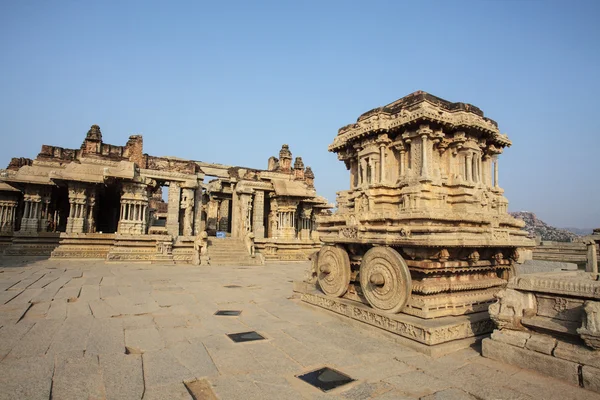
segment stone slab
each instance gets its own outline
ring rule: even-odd
[[[600,354],[597,352],[582,345],[577,345],[566,342],[559,341],[553,352],[554,356],[559,358],[594,367],[600,369]]]
[[[330,298],[317,291],[300,293],[302,301],[334,312],[365,324],[374,326],[419,343],[431,346],[458,340],[471,338],[492,332],[494,325],[487,312],[483,312],[467,315],[429,319],[424,319],[404,314],[387,314],[373,309],[363,304],[340,298]]]
[[[557,343],[556,339],[546,335],[533,334],[527,341],[526,348],[535,351],[539,352],[544,354],[551,355]]]
[[[482,343],[482,355],[486,357],[520,367],[520,368],[531,369],[558,379],[564,380],[574,385],[579,385],[579,364],[536,352],[534,351],[514,346],[491,339],[484,339]]]
[[[109,354],[102,354],[98,357],[103,376],[106,393],[108,399],[121,400],[140,399],[144,391],[143,373],[141,355]]]
[[[72,399],[75,400],[85,399],[92,400],[100,400],[106,398],[105,388],[103,383],[102,374],[98,361],[98,357],[95,356],[91,357],[79,357],[67,358],[63,360],[57,360],[53,379],[52,394],[52,398],[68,400]]]
[[[583,387],[596,392],[600,392],[600,369],[588,366],[583,366],[582,371],[583,383]]]

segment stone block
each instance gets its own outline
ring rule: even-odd
[[[420,371],[415,371],[388,378],[383,381],[391,384],[401,389],[403,392],[412,397],[421,397],[452,387],[450,383],[424,373]]]
[[[141,398],[144,391],[143,372],[141,359],[141,355],[110,354],[103,354],[98,357],[104,380],[107,398],[112,399],[122,399],[124,400]]]
[[[455,388],[452,388],[440,391],[439,391],[431,395],[421,398],[421,400],[475,400],[476,398],[467,393],[462,390]]]
[[[70,400],[86,399],[90,400],[95,399],[105,399],[106,395],[102,375],[98,361],[98,357],[77,357],[67,358],[56,363],[52,389],[52,398]]]
[[[527,341],[532,335],[523,331],[518,331],[506,329],[501,330],[494,330],[491,336],[493,340],[519,347],[524,348]]]
[[[583,387],[589,390],[591,390],[596,392],[600,392],[600,369],[588,366],[583,366],[582,370],[583,382]]]
[[[566,270],[577,270],[577,266],[575,263],[559,262],[552,261],[534,260],[525,260],[524,264],[515,264],[515,273],[518,275],[535,273],[546,272],[556,272]]]
[[[539,352],[544,354],[551,355],[557,343],[556,339],[549,336],[536,334],[532,334],[530,338],[528,339],[525,347],[531,350]]]
[[[190,380],[196,378],[193,373],[183,366],[175,357],[170,350],[160,350],[162,351],[149,352],[143,353],[143,364],[144,380],[146,389],[155,386],[161,386],[179,383],[181,384],[184,380]]]
[[[563,359],[590,366],[597,368],[600,368],[600,356],[599,352],[591,350],[583,345],[577,345],[570,343],[559,341],[553,352],[553,356]]]
[[[491,339],[484,339],[482,343],[482,352],[483,356],[527,369],[532,369],[555,378],[565,380],[574,385],[579,385],[579,365],[575,363],[529,350],[504,343]]]
[[[125,343],[128,354],[142,354],[148,351],[152,351],[159,350],[164,348],[164,343],[157,329],[155,328],[142,328],[138,329],[129,329],[125,330]]]

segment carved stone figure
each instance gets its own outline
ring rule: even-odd
[[[586,301],[584,306],[585,316],[583,319],[583,325],[577,331],[588,346],[596,350],[600,350],[600,302],[596,301]]]
[[[524,293],[511,289],[506,289],[498,292],[495,296],[499,301],[489,306],[489,311],[490,317],[496,324],[500,328],[509,328],[517,330],[526,330],[521,323],[521,319],[525,316],[531,316],[536,314],[536,300],[534,295],[530,293]]]

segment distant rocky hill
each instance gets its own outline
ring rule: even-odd
[[[552,241],[569,242],[574,241],[580,237],[576,234],[565,229],[556,228],[547,224],[543,221],[537,218],[535,214],[531,212],[522,211],[520,212],[509,212],[513,217],[521,219],[525,221],[526,225],[524,229],[529,233],[531,237],[541,236],[542,240]]]
[[[561,228],[563,229],[573,233],[579,236],[585,236],[590,235],[593,233],[593,229],[591,228],[580,228],[564,227],[566,228]]]

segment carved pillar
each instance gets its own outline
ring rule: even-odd
[[[469,152],[466,156],[465,169],[466,167],[466,181],[471,182],[473,181],[472,170],[473,163],[472,160],[473,155]]]
[[[168,201],[167,218],[166,225],[167,233],[175,237],[179,236],[179,213],[181,196],[181,192],[180,183],[171,181],[169,185],[168,197]]]
[[[40,231],[40,223],[41,209],[40,204],[42,200],[41,190],[43,189],[40,186],[28,185],[25,189],[23,197],[24,205],[24,212],[21,221],[21,225],[20,232],[34,233]]]
[[[360,179],[360,184],[361,186],[366,184],[367,182],[367,160],[366,158],[362,158],[360,161],[361,168]]]
[[[405,175],[405,166],[406,150],[403,148],[401,148],[400,151],[399,171],[399,176],[402,177]]]
[[[69,215],[67,219],[66,232],[69,233],[85,233],[86,231],[88,196],[87,187],[84,183],[78,182],[68,182],[68,191],[70,208]]]
[[[499,187],[498,178],[498,160],[497,156],[495,157],[494,158],[493,164],[494,166],[494,187],[497,188]]]
[[[230,200],[228,199],[223,199],[221,202],[219,213],[220,214],[219,225],[219,230],[221,231],[228,232],[229,216]]]
[[[590,240],[587,244],[587,258],[586,271],[589,272],[598,273],[598,263],[597,246],[594,240]]]
[[[180,206],[183,211],[183,227],[182,231],[184,236],[192,236],[193,232],[193,217],[194,195],[194,190],[185,187],[182,191],[182,195],[181,202]]]
[[[350,165],[350,188],[353,189],[358,185],[358,161],[354,159],[353,159],[349,161]]]
[[[147,186],[144,184],[129,182],[124,182],[121,200],[121,218],[118,225],[118,233],[123,234],[140,235],[145,234],[147,229],[148,193]],[[169,196],[169,207],[171,203],[171,196]],[[168,216],[167,221],[168,224]]]
[[[86,228],[86,232],[91,233],[96,233],[96,222],[97,206],[96,197],[97,187],[92,187],[88,189],[87,215]]]
[[[379,178],[379,182],[382,183],[385,181],[385,144],[380,144],[380,158],[379,173],[380,171]]]
[[[15,210],[17,205],[17,201],[13,200],[2,200],[0,203],[0,233],[5,233],[9,234],[13,233],[14,229],[15,215]]]
[[[194,235],[198,235],[205,230],[202,219],[202,196],[203,190],[200,185],[195,191],[194,202]]]
[[[219,205],[217,199],[211,197],[207,205],[207,227],[206,225],[207,232],[212,235],[220,228],[218,225],[218,220],[217,220],[219,212]]]
[[[240,211],[239,213],[240,219],[238,226],[238,231],[237,233],[238,237],[245,237],[246,233],[251,232],[252,230],[252,222],[251,218],[252,210],[252,195],[249,193],[240,193],[239,197]]]
[[[260,190],[257,190],[254,195],[253,214],[253,232],[256,238],[264,238],[265,234],[264,221],[264,191]]]

